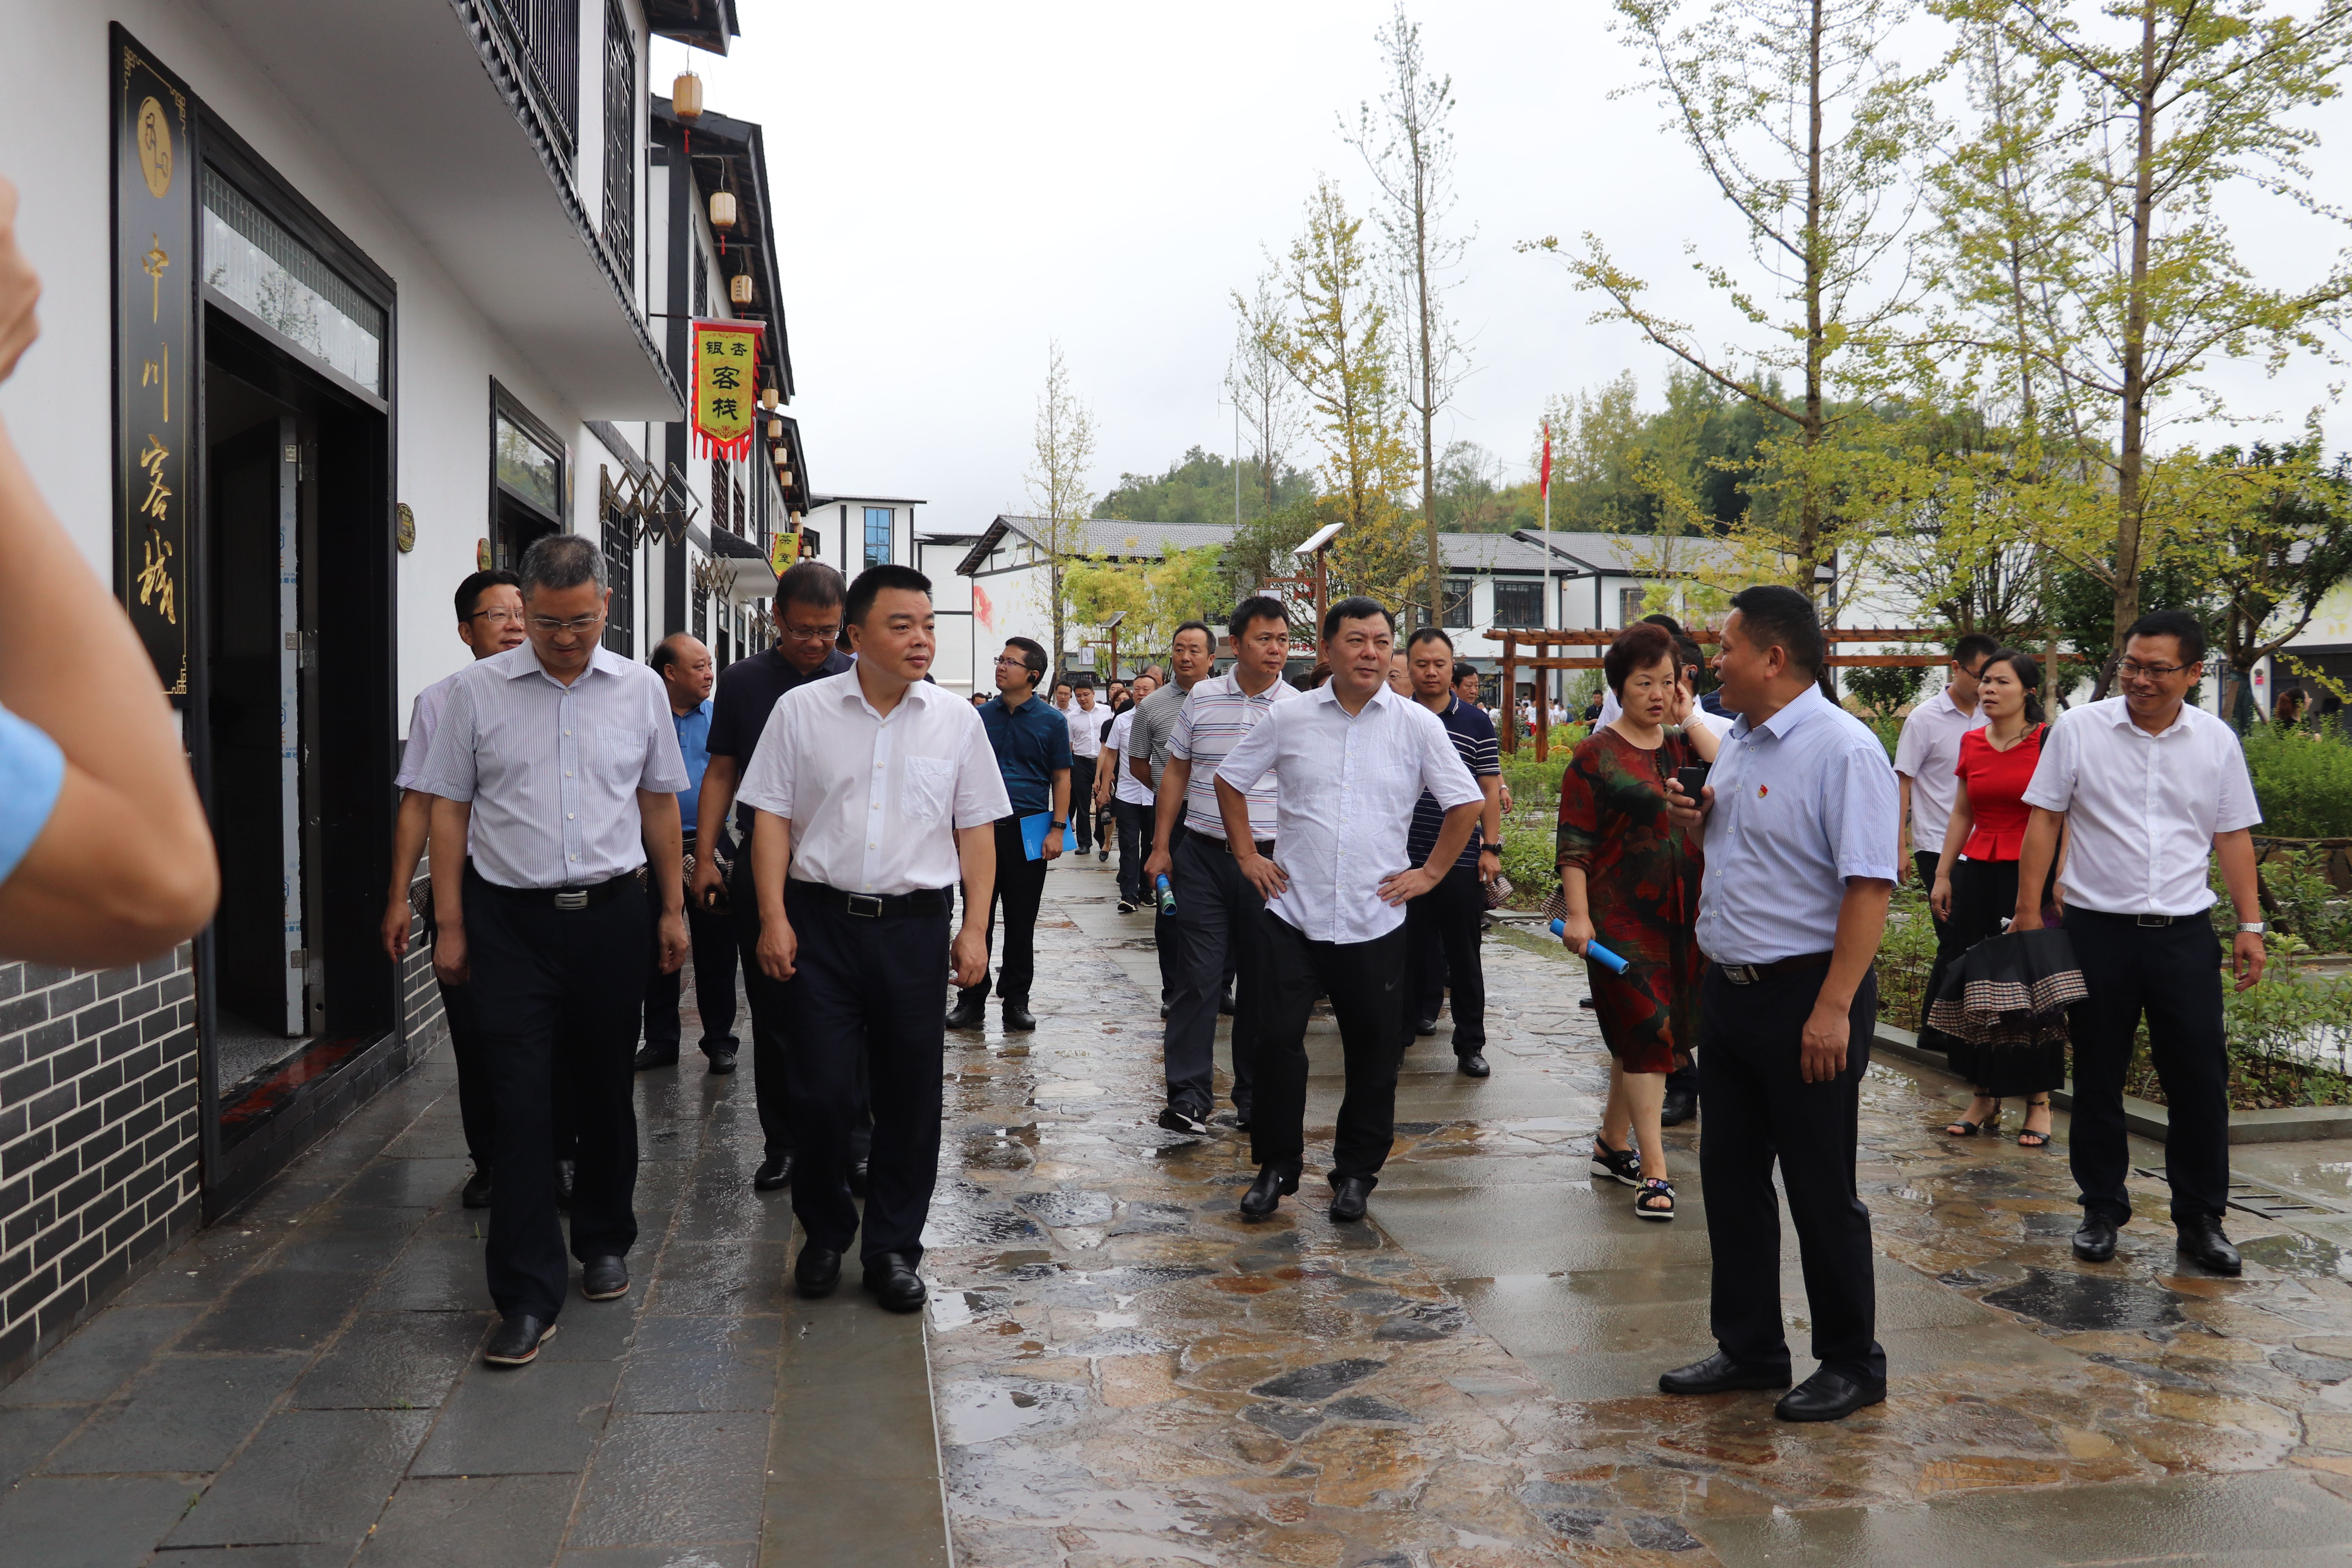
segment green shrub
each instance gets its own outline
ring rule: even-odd
[[[2352,744],[2332,735],[2257,723],[2244,736],[2244,751],[2263,819],[2259,832],[2287,837],[2352,837]]]

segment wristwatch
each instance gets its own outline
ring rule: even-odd
[[[1067,825],[1064,819],[1049,819],[1049,831],[1064,829]]]
[[[2237,932],[2264,935],[2267,931],[2267,921],[2241,921],[2237,926]]]

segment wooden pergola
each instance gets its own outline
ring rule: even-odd
[[[1486,637],[1501,642],[1500,695],[1505,719],[1501,729],[1503,751],[1516,756],[1517,738],[1515,710],[1517,673],[1522,669],[1532,671],[1597,669],[1604,666],[1602,657],[1554,655],[1546,651],[1554,647],[1605,648],[1622,634],[1623,628],[1572,629],[1495,629],[1486,631]],[[1830,645],[1895,642],[1942,642],[1949,634],[1937,628],[1824,628],[1823,637]],[[1832,667],[1927,667],[1944,663],[1950,655],[1940,651],[1916,654],[1829,654],[1826,663]],[[1537,761],[1549,761],[1549,701],[1539,696],[1535,704],[1533,738]],[[1694,626],[1685,630],[1701,647],[1720,647],[1717,628]]]

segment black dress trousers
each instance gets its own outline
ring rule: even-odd
[[[938,1003],[940,978],[948,966],[950,936],[947,913],[861,918],[809,896],[796,881],[787,886],[787,914],[798,941],[795,978],[782,988],[787,1003],[797,1145],[792,1205],[810,1244],[846,1253],[856,1239],[863,1259],[893,1251],[916,1263],[936,1177],[940,1135],[945,1023]],[[859,1069],[866,1063],[873,1120],[868,1184],[862,1229],[847,1181],[851,1129],[860,1111]]]
[[[1075,837],[1071,847],[1077,855],[1091,854],[1094,849],[1093,831],[1095,821],[1093,792],[1099,758],[1074,755],[1071,763],[1069,784],[1069,816],[1068,834]]]
[[[1877,1007],[1875,973],[1866,975],[1851,1005],[1845,1068],[1832,1080],[1806,1084],[1800,1068],[1801,1036],[1828,973],[1826,967],[1789,972],[1738,986],[1710,964],[1704,984],[1699,1058],[1707,1120],[1698,1150],[1712,1263],[1711,1328],[1722,1351],[1745,1366],[1784,1371],[1790,1362],[1781,1318],[1780,1205],[1772,1175],[1777,1160],[1797,1236],[1812,1331],[1811,1352],[1824,1365],[1865,1382],[1884,1381],[1885,1355],[1874,1338],[1874,1284],[1869,1215],[1854,1186],[1860,1082],[1867,1067]]]
[[[1142,868],[1149,857],[1154,828],[1153,805],[1116,799],[1112,802],[1118,852],[1118,885],[1121,898],[1131,904],[1156,906],[1156,897],[1148,887]]]
[[[496,1144],[495,1103],[473,991],[470,984],[453,985],[436,981],[449,1030],[457,1073],[460,1116],[469,1155],[478,1169],[494,1170]]]
[[[1254,1083],[1263,1007],[1264,942],[1259,924],[1265,902],[1219,837],[1187,830],[1171,837],[1171,888],[1178,904],[1172,921],[1163,918],[1156,928],[1173,925],[1178,960],[1163,1041],[1163,1066],[1171,1106],[1184,1106],[1205,1119],[1213,1106],[1214,1038],[1224,989],[1230,982],[1236,1000],[1230,1036],[1231,1095],[1237,1111],[1254,1111]],[[1163,981],[1168,977],[1166,940],[1162,935]]]
[[[789,983],[773,982],[760,967],[756,952],[761,928],[749,844],[744,842],[736,858],[729,889],[730,910],[740,949],[744,985],[751,1011],[753,1089],[757,1112],[762,1131],[764,1158],[773,1160],[793,1154],[797,1133],[793,1071],[788,1045],[790,1011]],[[860,1087],[848,1126],[854,1160],[865,1158],[871,1136],[861,1069]]]
[[[700,908],[689,896],[686,907],[701,1033],[698,1046],[707,1056],[719,1051],[737,1052],[740,1044],[733,1029],[736,1013],[737,930],[729,912]],[[675,1055],[682,1044],[681,1001],[686,965],[667,973],[659,973],[657,949],[648,973],[644,1034],[646,1046]],[[659,891],[649,886],[648,896],[658,914]],[[685,846],[689,855],[695,850],[691,836]]]
[[[994,955],[995,927],[1001,911],[1004,943],[996,969],[993,988],[1003,1002],[1026,1006],[1031,994],[1034,970],[1034,930],[1050,863],[1044,858],[1028,859],[1016,814],[997,819],[994,825],[996,869],[988,933],[990,951]],[[991,991],[990,979],[985,974],[977,986],[961,994],[963,999],[985,999]]]
[[[2127,1134],[2122,1107],[2123,1084],[2143,1011],[2147,1017],[2153,1064],[2167,1098],[2168,1126],[2165,1155],[2174,1219],[2223,1215],[2228,1195],[2228,1104],[2219,942],[2208,918],[2201,914],[2160,926],[2141,926],[2137,917],[2068,907],[2063,922],[2090,995],[2068,1011],[2075,1086],[2069,1156],[2086,1215],[2122,1225],[2129,1219]]]
[[[562,1226],[556,1209],[553,1080],[559,1071],[567,1087],[577,1135],[577,1166],[571,1211],[571,1255],[582,1260],[627,1254],[637,1234],[633,1201],[637,1163],[633,1061],[655,923],[646,900],[633,888],[583,910],[558,910],[551,893],[523,894],[497,888],[468,868],[465,887],[466,925],[474,994],[495,1098],[498,1144],[486,1264],[492,1300],[502,1315],[524,1312],[552,1321],[566,1300],[568,1279]]]
[[[1368,942],[1343,943],[1312,941],[1269,910],[1259,914],[1266,972],[1266,998],[1257,1044],[1255,1098],[1251,1131],[1252,1158],[1260,1164],[1296,1163],[1302,1160],[1308,1062],[1303,1039],[1318,993],[1328,994],[1341,1037],[1346,1087],[1337,1122],[1331,1180],[1352,1176],[1376,1182],[1393,1142],[1395,1085],[1410,1027],[1405,1013],[1407,934],[1402,926]]]
[[[1407,904],[1407,931],[1413,981],[1411,1010],[1416,1021],[1436,1019],[1444,1006],[1450,977],[1454,1049],[1457,1056],[1483,1051],[1486,1042],[1484,978],[1479,944],[1486,906],[1485,891],[1475,865],[1452,867],[1435,888]]]

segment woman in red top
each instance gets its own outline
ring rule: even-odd
[[[1979,700],[1988,722],[1963,736],[1956,773],[1960,782],[1930,899],[1957,952],[2000,932],[2017,904],[2018,861],[2031,810],[2021,797],[2034,773],[2046,731],[2036,691],[2042,679],[2037,661],[2021,650],[2004,647],[1989,657],[1979,674]],[[1965,1115],[1945,1130],[1960,1138],[1997,1130],[2004,1096],[2023,1096],[2029,1104],[2019,1144],[2037,1149],[2050,1142],[2050,1091],[2065,1082],[2064,1043],[2039,1048],[1982,1047],[1943,1035],[1952,1070],[1976,1085],[1976,1096]],[[2042,903],[2054,898],[2055,868]]]

